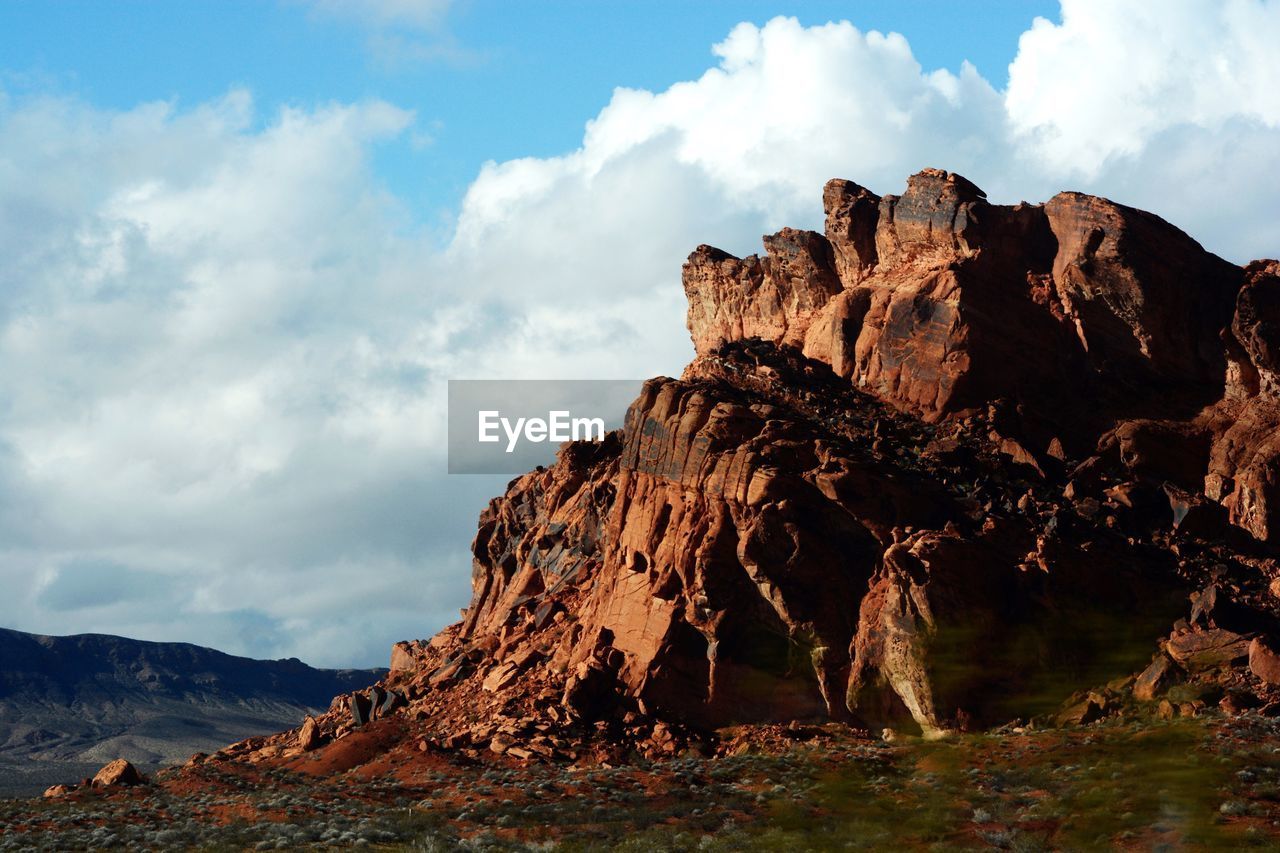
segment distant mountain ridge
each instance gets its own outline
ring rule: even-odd
[[[0,777],[0,795],[36,793],[45,780],[74,776],[119,756],[146,767],[183,761],[196,751],[212,751],[240,739],[297,725],[305,714],[328,707],[332,696],[368,687],[386,671],[315,669],[296,659],[266,661],[240,657],[189,644],[150,642],[98,634],[52,637],[0,628]]]

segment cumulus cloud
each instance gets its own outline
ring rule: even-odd
[[[378,663],[391,640],[428,634],[452,618],[469,593],[468,553],[476,512],[503,481],[443,474],[445,378],[629,378],[678,373],[690,354],[678,268],[700,241],[745,254],[782,224],[821,227],[820,186],[830,176],[848,176],[882,193],[901,191],[906,176],[927,165],[966,173],[997,201],[1042,200],[1062,188],[1082,189],[1155,210],[1235,261],[1278,251],[1279,71],[1271,48],[1280,2],[1177,3],[1149,16],[1144,5],[1067,0],[1060,23],[1039,22],[1024,36],[1002,92],[971,68],[924,69],[903,36],[862,31],[846,23],[807,28],[788,18],[733,28],[703,75],[656,92],[621,88],[587,125],[580,148],[560,156],[484,164],[462,203],[450,244],[438,250],[370,167],[372,152],[414,133],[414,116],[383,101],[327,105],[262,117],[243,91],[185,112],[163,102],[114,112],[67,100],[0,101],[0,508],[0,623],[38,631],[94,630],[199,642],[261,655],[296,655],[322,664]],[[96,570],[118,593],[77,595]]]
[[[1064,0],[1059,24],[1040,19],[1021,38],[1005,98],[1013,145],[1029,187],[1038,176],[1042,194],[1067,185],[1158,212],[1218,252],[1238,262],[1278,251],[1280,240],[1276,177],[1280,169],[1280,54],[1272,48],[1280,37],[1280,4],[1274,0],[1174,0],[1160,4],[1114,3],[1103,0]]]
[[[1004,118],[999,94],[967,63],[956,74],[943,69],[925,73],[902,36],[861,32],[848,23],[805,28],[793,19],[779,18],[762,27],[741,23],[713,50],[720,62],[695,81],[678,83],[662,93],[619,88],[603,111],[588,123],[581,149],[562,158],[522,160],[486,165],[465,198],[457,240],[468,247],[484,242],[512,216],[526,216],[530,205],[557,204],[576,192],[573,207],[637,206],[656,202],[678,210],[683,200],[711,194],[732,212],[779,223],[798,217],[813,220],[814,199],[825,179],[852,170],[862,182],[892,189],[921,163],[945,154],[957,170],[984,171],[999,154],[999,137],[990,133]],[[637,165],[647,173],[680,185],[623,197],[594,192]]]
[[[808,28],[782,17],[762,26],[741,23],[713,51],[719,61],[699,78],[659,92],[618,88],[609,104],[588,123],[581,148],[562,157],[487,164],[471,187],[460,213],[455,250],[491,243],[519,220],[542,244],[573,228],[583,229],[584,242],[606,239],[628,218],[652,222],[649,238],[664,244],[667,226],[678,240],[693,227],[683,213],[697,209],[697,237],[738,252],[755,249],[756,231],[788,224],[819,224],[818,189],[829,176],[846,175],[882,193],[901,191],[904,177],[929,164],[964,173],[999,201],[1042,200],[1065,187],[1096,192],[1161,212],[1228,257],[1242,261],[1280,242],[1274,200],[1280,97],[1280,55],[1270,49],[1280,18],[1278,2],[1183,2],[1156,7],[1093,0],[1066,0],[1060,24],[1039,19],[1020,41],[1007,90],[998,91],[967,62],[956,71],[922,68],[902,35],[860,31],[846,22]],[[1231,198],[1235,215],[1225,222],[1212,198]],[[639,242],[613,247],[639,254]],[[639,269],[628,254],[627,273]]]
[[[296,653],[331,663],[380,660],[390,632],[421,633],[423,621],[442,623],[465,601],[465,584],[446,582],[466,570],[466,532],[482,497],[498,484],[463,480],[443,491],[442,427],[437,422],[455,315],[453,296],[436,285],[428,241],[415,238],[404,210],[371,178],[370,150],[407,129],[412,115],[381,102],[284,111],[256,130],[249,96],[238,92],[185,114],[161,103],[113,114],[68,101],[39,100],[0,113],[0,161],[13,171],[0,188],[6,267],[0,274],[0,375],[4,510],[0,512],[0,575],[11,594],[0,606],[0,622],[36,630],[94,630],[202,641],[241,651]],[[129,596],[71,596],[66,590],[85,586],[86,566],[94,566]],[[464,533],[446,538],[435,535],[446,526]]]
[[[1062,4],[1061,24],[1038,18],[1020,40],[1019,51],[1011,67],[1006,103],[1011,121],[1021,140],[1029,143],[1047,166],[1061,172],[1096,176],[1111,160],[1142,154],[1167,131],[1181,127],[1215,130],[1232,121],[1274,129],[1280,122],[1280,96],[1275,87],[1280,74],[1280,55],[1273,48],[1280,36],[1280,6],[1255,0],[1174,0],[1157,4],[1108,3],[1095,0],[1068,0]]]

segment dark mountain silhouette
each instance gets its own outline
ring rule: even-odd
[[[198,751],[212,752],[235,740],[296,725],[305,714],[328,707],[332,696],[369,686],[383,673],[379,670],[326,670],[313,668],[296,659],[265,661],[239,657],[185,643],[155,643],[99,634],[53,637],[0,629],[0,795],[36,794],[49,780],[80,776],[119,756],[146,768],[181,761]]]

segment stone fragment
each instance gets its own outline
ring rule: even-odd
[[[1248,659],[1250,671],[1265,683],[1271,685],[1280,685],[1280,655],[1267,643],[1261,638],[1255,638],[1248,644]]]
[[[413,671],[417,666],[417,657],[419,646],[418,642],[401,641],[393,644],[390,659],[390,671],[394,673]]]
[[[1249,657],[1250,642],[1248,638],[1224,629],[1192,630],[1170,636],[1166,646],[1166,652],[1173,660],[1188,670],[1197,671],[1211,669],[1245,660]]]
[[[1175,670],[1173,663],[1167,656],[1162,654],[1156,656],[1151,663],[1136,679],[1133,686],[1133,696],[1140,701],[1152,701],[1168,684],[1172,680]]]
[[[318,722],[313,716],[308,715],[300,729],[297,738],[297,747],[304,752],[309,752],[320,746],[321,734]]]
[[[369,715],[370,719],[376,719],[380,716],[381,708],[387,697],[387,693],[385,689],[376,684],[369,688],[369,700],[370,710]]]
[[[380,718],[387,716],[399,709],[406,706],[407,703],[405,697],[399,692],[395,690],[387,690],[384,695],[381,702],[378,706],[376,716]]]
[[[369,696],[358,692],[351,695],[351,719],[353,724],[358,727],[366,725],[372,718],[372,712],[373,706]]]
[[[1103,707],[1091,698],[1087,698],[1066,709],[1057,716],[1056,721],[1059,726],[1080,725],[1088,724],[1102,718],[1103,714]]]
[[[455,680],[460,674],[465,664],[465,659],[458,658],[443,665],[433,671],[429,678],[428,682],[430,687],[435,688],[445,685]]]

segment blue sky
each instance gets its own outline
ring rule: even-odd
[[[531,0],[462,2],[440,14],[438,26],[375,25],[368,13],[335,13],[301,2],[226,0],[171,3],[78,1],[74,2],[11,2],[0,6],[0,53],[4,88],[13,96],[56,93],[82,98],[101,107],[127,109],[147,100],[172,100],[184,108],[213,99],[236,87],[253,93],[261,123],[282,106],[380,98],[415,112],[415,133],[386,143],[376,152],[378,173],[423,221],[448,221],[483,161],[549,156],[573,150],[581,141],[584,122],[607,103],[615,86],[660,90],[677,81],[697,78],[708,66],[710,48],[737,23],[791,15],[807,25],[850,19],[863,29],[909,33],[914,54],[924,67],[958,69],[966,59],[990,80],[1003,85],[1020,36],[1036,16],[1057,17],[1055,0],[985,0],[973,3],[940,3],[927,0],[846,0],[842,2],[593,2],[586,0],[546,3]],[[371,43],[383,31],[427,49],[423,58],[390,53]]]
[[[446,474],[444,395],[449,378],[629,379],[679,374],[691,356],[679,267],[700,242],[745,255],[780,226],[821,228],[821,185],[837,175],[892,194],[922,167],[946,167],[975,181],[995,202],[1043,201],[1065,188],[1092,192],[1156,212],[1234,262],[1280,253],[1280,0],[1069,0],[1041,2],[482,2],[478,0],[288,0],[284,2],[0,2],[0,413],[0,626],[41,633],[104,632],[333,665],[383,663],[392,641],[432,635],[469,601],[470,544],[479,512],[506,480]]]

